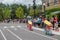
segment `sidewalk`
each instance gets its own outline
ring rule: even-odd
[[[59,35],[60,35],[60,30],[58,31],[56,31],[52,30],[52,34]],[[44,31],[44,29],[38,28],[33,26],[33,30],[34,29],[41,31]]]

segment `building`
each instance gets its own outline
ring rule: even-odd
[[[49,8],[52,9],[50,8],[56,7],[60,5],[60,0],[48,0],[50,1],[46,2],[46,8],[50,9]]]
[[[60,5],[60,0],[42,0],[42,6],[44,2],[47,9],[51,8],[50,9],[52,8]]]
[[[45,11],[46,10],[52,9],[58,7],[56,8],[60,7],[60,0],[42,0],[42,11],[43,13],[41,14],[46,14]],[[60,17],[60,11],[59,13],[60,10],[59,11],[55,12],[57,11],[51,13],[57,13],[59,14],[55,14],[58,15]],[[60,20],[60,18],[58,19]]]

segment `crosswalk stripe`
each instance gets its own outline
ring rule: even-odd
[[[10,26],[11,28],[15,28],[15,26]]]
[[[22,27],[18,25],[19,26],[3,26],[3,29],[11,28],[17,30],[17,28],[18,28]]]
[[[22,27],[18,25],[19,26],[11,26],[7,27],[9,26],[4,26],[3,30],[10,28],[16,30],[18,30],[18,28]]]
[[[20,28],[22,26],[16,26]]]
[[[6,26],[4,26],[4,28],[9,28]]]
[[[4,39],[5,40],[7,40],[1,29],[0,30],[0,31]]]
[[[9,32],[20,40],[23,40],[21,38],[11,31],[12,30],[7,29]]]

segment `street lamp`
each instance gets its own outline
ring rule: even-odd
[[[35,1],[37,0],[33,0],[33,4],[34,14],[34,18],[36,16],[35,13],[36,5]]]
[[[43,7],[44,11],[43,13],[46,18],[45,7],[45,3],[43,3]]]

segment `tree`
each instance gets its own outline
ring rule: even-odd
[[[11,13],[11,18],[14,19],[16,18],[15,12],[18,7],[18,4],[12,4],[10,8],[12,11],[11,10],[12,15]]]
[[[2,12],[3,14],[2,9],[0,6],[0,19],[1,21],[3,19]]]
[[[37,7],[36,6],[35,12],[35,16],[39,16],[41,11],[41,9],[40,9]],[[29,14],[29,15],[34,17],[34,11],[33,7],[30,7]]]
[[[16,17],[20,18],[24,18],[24,12],[22,7],[18,7],[16,11]]]
[[[0,3],[0,8],[2,8],[6,7],[6,5],[2,3]]]
[[[28,6],[24,5],[23,6],[24,16],[25,14],[26,12],[27,14],[27,7]]]
[[[0,21],[4,20],[2,19],[2,15],[0,15]]]
[[[3,14],[3,19],[7,19],[11,18],[11,11],[8,7],[4,7],[3,9],[3,13],[2,16]]]
[[[3,8],[7,6],[6,5],[2,3],[0,3],[0,21],[4,20],[3,19]]]
[[[41,11],[38,7],[35,9],[35,12],[36,16],[39,16]]]
[[[28,15],[27,11],[28,13],[27,8],[27,6],[25,5],[20,4],[19,7],[22,7],[24,12],[24,15],[27,16]]]
[[[32,7],[31,7],[29,11],[29,15],[32,16],[34,16],[34,11]]]

